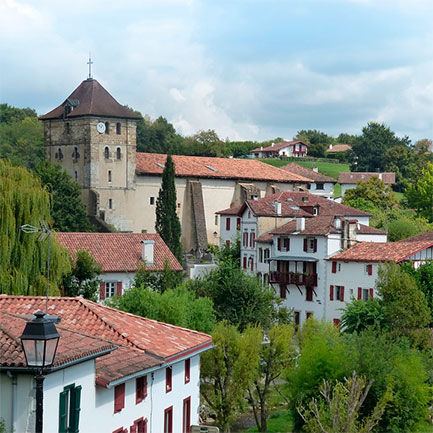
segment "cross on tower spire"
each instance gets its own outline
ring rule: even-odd
[[[91,55],[89,52],[89,61],[87,63],[89,66],[89,74],[88,79],[92,79],[92,74],[91,67],[93,63],[91,60]]]

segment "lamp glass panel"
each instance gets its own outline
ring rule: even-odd
[[[49,366],[53,364],[54,359],[56,351],[58,340],[58,338],[52,338],[54,339],[47,340],[46,343],[45,362],[45,366]]]
[[[44,356],[44,346],[45,340],[22,340],[23,345],[25,352],[28,366],[43,366],[44,359],[43,354]]]

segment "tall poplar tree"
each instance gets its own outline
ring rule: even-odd
[[[0,293],[19,295],[44,295],[46,290],[46,271],[48,250],[47,245],[48,239],[39,239],[38,233],[32,234],[23,233],[20,229],[21,225],[28,224],[40,227],[42,223],[51,224],[49,193],[43,189],[38,178],[23,167],[14,167],[9,163],[0,159]],[[60,294],[57,285],[63,274],[70,270],[70,266],[67,251],[59,245],[52,235],[51,239],[50,272],[50,294],[55,295]]]
[[[161,237],[178,260],[181,261],[182,257],[181,236],[181,227],[179,219],[176,212],[176,206],[175,169],[171,155],[167,155],[166,161],[162,176],[162,183],[156,203],[156,220],[155,227],[156,231]]]

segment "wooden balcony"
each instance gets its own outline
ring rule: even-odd
[[[269,277],[269,283],[286,284],[290,284],[301,285],[311,287],[317,286],[317,274],[304,275],[306,274],[292,272],[286,273],[276,271],[270,272]]]

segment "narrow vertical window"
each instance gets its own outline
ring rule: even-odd
[[[191,398],[189,397],[183,400],[183,418],[182,433],[190,433],[191,421]]]
[[[116,151],[116,154],[117,160],[121,160],[121,149],[119,146]]]
[[[173,406],[172,406],[164,410],[164,428],[163,432],[166,433],[173,433]]]
[[[109,122],[105,122],[105,128],[106,126],[105,133],[106,134],[108,135],[110,133],[109,129],[110,127]]]
[[[78,179],[78,174],[77,170],[74,171],[74,176],[76,182]]]
[[[141,402],[146,398],[147,394],[147,376],[143,376],[136,379],[136,404],[137,404]]]
[[[110,154],[109,149],[109,148],[107,145],[104,149],[104,157],[105,159],[109,159]]]
[[[231,221],[230,217],[226,217],[226,230],[229,231],[230,229],[230,219]]]
[[[116,124],[116,134],[120,135],[121,133],[121,124],[122,123],[118,122]]]
[[[191,382],[190,381],[190,359],[186,359],[185,362],[185,383]]]
[[[120,412],[125,406],[125,383],[115,386],[114,391],[114,413]]]
[[[112,171],[110,170],[108,170],[108,182],[112,182]]]
[[[166,391],[167,393],[171,391],[172,389],[172,368],[171,366],[166,368]]]
[[[66,134],[70,134],[70,124],[71,123],[67,122],[65,124],[65,130]]]
[[[108,205],[109,209],[112,209],[113,207],[113,202],[111,198],[108,200]]]
[[[155,197],[150,197],[149,203],[151,204],[149,205],[154,205],[155,201]]]

